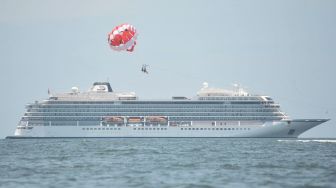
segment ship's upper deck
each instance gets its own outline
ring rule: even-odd
[[[133,92],[113,92],[112,88],[108,82],[95,82],[90,90],[86,92],[80,92],[78,88],[73,86],[71,92],[65,93],[61,93],[49,94],[49,100],[60,101],[105,101],[126,100],[137,100],[137,95]]]
[[[27,110],[23,119],[30,121],[36,121],[47,125],[49,121],[61,121],[60,124],[65,124],[63,121],[67,121],[66,123],[85,120],[99,122],[103,116],[119,116],[136,117],[159,116],[168,117],[172,121],[236,121],[271,121],[275,120],[288,119],[288,116],[281,111],[279,105],[275,103],[270,97],[259,95],[252,95],[237,87],[233,90],[228,90],[213,88],[209,88],[206,82],[194,98],[189,98],[181,96],[166,100],[139,100],[134,92],[114,92],[108,83],[104,82],[94,83],[92,88],[86,92],[79,92],[78,87],[73,87],[70,93],[51,94],[48,100],[26,105]]]
[[[114,101],[128,101],[139,100],[135,92],[113,92],[112,88],[108,82],[95,82],[90,90],[85,92],[80,92],[77,87],[72,87],[71,92],[65,93],[55,93],[49,94],[49,101],[86,101],[107,101],[105,102]],[[208,87],[208,83],[204,82],[202,88],[198,91],[196,96],[190,98],[182,96],[172,97],[173,101],[184,101],[188,100],[193,101],[237,101],[266,101],[271,102],[272,100],[269,96],[254,95],[250,94],[236,84],[234,85],[234,89],[232,90],[217,88],[212,88]],[[159,100],[162,101],[170,101],[172,100]],[[140,101],[146,101],[145,99]],[[155,99],[150,101],[156,101]]]

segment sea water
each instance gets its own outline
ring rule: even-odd
[[[103,138],[99,139],[8,139],[0,140],[0,187],[64,187],[180,187],[336,187],[336,139],[275,139],[191,138]]]

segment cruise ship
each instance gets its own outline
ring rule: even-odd
[[[134,92],[114,92],[109,82],[95,82],[90,90],[86,92],[80,92],[78,88],[74,86],[69,93],[49,93],[48,99],[31,103],[26,105],[26,111],[17,125],[14,135],[6,138],[66,138],[109,137],[258,137],[296,138],[302,133],[328,120],[329,119],[292,119],[280,110],[280,105],[274,102],[272,98],[268,96],[250,94],[237,85],[231,90],[209,87],[207,83],[203,83],[203,87],[198,91],[195,97],[176,96],[166,100],[140,100]]]

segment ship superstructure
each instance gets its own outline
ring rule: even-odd
[[[26,105],[27,110],[16,128],[15,135],[8,138],[57,137],[296,137],[303,132],[328,120],[326,119],[303,119],[293,120],[280,110],[280,105],[274,102],[271,97],[262,95],[252,95],[236,85],[235,89],[227,90],[216,88],[210,88],[206,82],[194,98],[190,98],[182,96],[173,97],[169,100],[140,100],[134,92],[114,92],[108,82],[96,82],[88,92],[80,92],[77,87],[73,87],[70,93],[50,94],[49,99]]]

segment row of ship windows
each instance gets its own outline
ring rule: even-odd
[[[121,128],[82,128],[82,130],[121,130]]]
[[[250,130],[250,128],[181,128],[181,130]]]
[[[86,104],[93,105],[104,105],[108,104],[117,105],[135,105],[133,104],[140,105],[144,105],[167,104],[165,105],[174,104],[215,104],[220,102],[218,101],[199,101],[201,100],[195,101],[188,100],[184,101],[175,101],[177,100],[169,101],[159,101],[116,101],[112,102],[106,101],[53,101],[43,102],[39,104],[55,104],[76,105]],[[245,103],[252,103],[259,102],[257,103],[274,102],[270,100],[268,101],[264,101],[263,99],[259,98],[250,99],[246,100],[247,99],[228,98],[222,97],[223,100],[228,100],[226,101],[222,101],[222,103],[238,102]]]
[[[261,121],[268,120],[279,120],[284,118],[279,116],[275,116],[273,117],[170,117],[169,120],[172,121],[236,121],[257,120]],[[99,121],[102,119],[99,117],[79,117],[81,118],[75,117],[24,117],[20,120],[25,121],[58,121],[56,120],[65,121]]]
[[[202,108],[200,109],[209,108],[219,108],[217,107],[224,108],[248,108],[259,107],[266,108],[275,107],[279,107],[279,105],[277,104],[253,104],[247,105],[237,104],[233,105],[233,104],[229,105],[225,104],[214,104],[192,105],[188,104],[176,105],[164,105],[160,104],[162,105],[28,105],[28,108],[79,108],[91,108],[89,109],[96,108],[114,108],[118,109],[123,108]]]
[[[203,112],[199,113],[189,112],[169,113],[157,112],[156,113],[152,112],[143,113],[125,112],[121,112],[123,113],[117,112],[119,113],[25,113],[26,116],[272,116],[283,115],[279,112],[253,112],[235,113],[231,113],[225,112],[221,113],[215,112]]]
[[[250,130],[250,128],[181,128],[181,130]],[[82,128],[82,130],[121,130],[121,128]],[[167,128],[133,128],[133,130],[167,130]]]
[[[279,120],[284,118],[281,116],[273,116],[267,117],[263,116],[247,117],[208,117],[204,116],[206,117],[170,117],[169,120],[172,121],[237,121],[256,120]],[[24,117],[20,120],[27,121],[58,121],[56,120],[65,121],[100,121],[102,117],[67,117],[61,116],[63,117]]]
[[[277,108],[244,108],[246,109],[238,108],[209,108],[198,109],[186,108],[177,108],[173,109],[169,108],[146,108],[148,109],[141,108],[135,109],[137,108],[128,108],[118,109],[108,108],[102,109],[96,108],[92,109],[88,108],[83,108],[63,109],[65,108],[59,109],[60,108],[50,109],[41,108],[39,109],[28,109],[27,112],[145,112],[196,112],[276,112],[280,110]]]
[[[223,100],[238,101],[259,101],[263,100],[259,97],[224,97],[212,96],[208,96],[206,97],[200,97],[197,99],[202,100]]]

